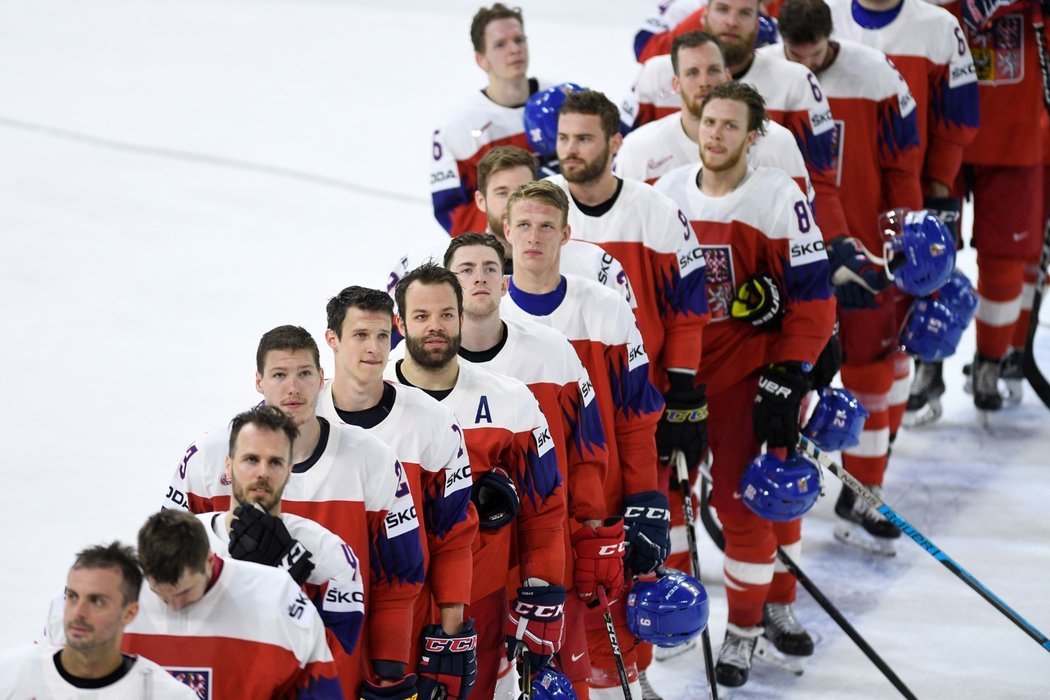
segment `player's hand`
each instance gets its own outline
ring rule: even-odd
[[[775,281],[769,275],[757,275],[743,283],[736,292],[730,308],[730,314],[732,318],[746,322],[757,328],[779,329],[779,323],[785,311],[780,290]]]
[[[235,511],[231,526],[229,552],[234,559],[253,562],[285,569],[299,585],[305,582],[314,568],[310,552],[291,536],[282,520],[264,510],[257,504],[239,506]]]
[[[598,585],[604,587],[611,595],[615,595],[624,585],[624,568],[625,536],[622,518],[617,517],[605,520],[600,527],[594,528],[584,525],[572,535],[572,544],[575,557],[575,567],[574,576],[577,595],[581,600],[588,602],[595,598]]]
[[[670,552],[670,516],[667,496],[657,490],[628,495],[624,499],[624,525],[627,550],[624,565],[636,574],[650,573],[664,562]]]
[[[832,282],[840,308],[845,311],[879,307],[875,297],[889,286],[890,282],[882,265],[870,256],[861,242],[854,238],[846,236],[839,236],[828,243],[827,250]]]
[[[429,699],[443,691],[449,699],[466,700],[476,681],[478,668],[476,655],[477,635],[472,618],[464,622],[461,632],[454,634],[446,634],[440,625],[429,625],[423,629],[421,637],[422,651],[420,662],[417,668],[419,676],[417,685],[420,697]]]
[[[817,390],[829,386],[840,369],[842,364],[843,356],[841,344],[838,335],[838,323],[837,320],[832,334],[813,367],[809,375],[811,388]]]
[[[684,453],[690,468],[695,468],[703,458],[708,446],[707,424],[708,408],[704,384],[693,386],[694,376],[670,371],[668,375],[671,379],[671,388],[665,396],[665,408],[657,427],[655,437],[658,456],[661,462],[668,463],[674,450],[679,450]]]
[[[794,448],[798,440],[800,407],[802,399],[809,389],[808,382],[797,363],[787,363],[768,368],[759,377],[758,391],[753,406],[753,425],[755,437],[759,443],[765,442],[769,448],[787,447]]]
[[[409,674],[393,685],[380,686],[368,680],[362,680],[358,692],[359,700],[416,700],[421,697],[417,689],[417,675]]]
[[[516,598],[512,603],[507,622],[506,631],[507,657],[513,661],[520,642],[524,644],[526,653],[530,653],[530,663],[535,672],[542,668],[560,648],[563,638],[563,615],[566,591],[562,585],[542,585],[540,586],[523,586],[518,589]]]
[[[515,517],[520,507],[520,500],[516,486],[503,469],[496,467],[481,474],[472,486],[471,499],[477,510],[480,529],[498,529],[510,523]]]

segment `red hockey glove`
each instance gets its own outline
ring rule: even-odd
[[[624,583],[623,559],[625,548],[623,522],[621,517],[606,519],[601,527],[593,528],[586,526],[579,529],[571,538],[575,557],[575,580],[577,596],[582,600],[588,602],[595,598],[597,585],[603,587],[614,597]]]
[[[418,687],[421,698],[446,697],[452,700],[466,700],[476,681],[478,668],[476,655],[477,637],[473,619],[468,619],[458,634],[447,635],[440,625],[429,625],[422,630],[422,655],[417,669],[419,674]]]
[[[565,597],[565,587],[557,585],[519,587],[517,597],[512,604],[506,628],[507,656],[513,660],[519,643],[523,643],[530,656],[531,668],[536,672],[543,668],[554,654],[560,649],[563,637],[563,616]]]

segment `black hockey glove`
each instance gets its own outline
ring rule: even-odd
[[[665,561],[670,551],[670,525],[669,504],[667,496],[657,490],[628,495],[624,499],[624,526],[627,548],[624,563],[634,574],[642,574],[652,572]]]
[[[785,311],[780,290],[775,281],[767,275],[758,275],[743,283],[737,291],[731,305],[730,314],[732,318],[747,322],[757,328],[767,328],[773,330],[779,327],[781,319]]]
[[[828,243],[827,250],[831,279],[840,308],[845,311],[879,307],[875,297],[889,286],[890,282],[882,266],[874,261],[866,254],[864,246],[857,239],[846,236],[839,236]]]
[[[446,697],[450,700],[466,700],[476,681],[478,668],[476,655],[477,637],[473,619],[468,619],[458,634],[447,635],[440,625],[428,625],[421,631],[422,653],[417,670],[419,675],[418,688],[420,698]]]
[[[668,374],[672,386],[665,396],[665,409],[657,426],[655,437],[659,461],[666,463],[670,462],[673,450],[683,451],[690,469],[695,469],[703,458],[708,445],[707,426],[708,409],[704,384],[693,386],[694,375],[670,370]]]
[[[483,473],[472,486],[471,499],[477,509],[480,529],[500,529],[512,521],[520,508],[520,499],[514,483],[503,469],[497,467]]]
[[[758,390],[753,407],[753,424],[755,437],[759,443],[765,442],[769,448],[787,447],[794,448],[798,440],[799,430],[799,418],[801,402],[809,388],[807,380],[797,363],[790,363],[767,368],[759,377]]]
[[[819,355],[809,376],[811,387],[816,390],[829,386],[840,369],[843,361],[843,353],[838,334],[839,326],[837,320],[832,334],[820,355]]]
[[[416,686],[417,678],[415,674],[409,674],[394,685],[381,687],[368,680],[362,680],[358,690],[359,700],[416,700],[425,696],[420,696]]]
[[[266,512],[256,504],[239,506],[234,512],[234,518],[231,524],[229,548],[230,555],[235,559],[254,562],[286,570],[299,585],[303,584],[314,569],[310,552],[291,536],[282,520],[278,517]]]
[[[959,227],[962,203],[960,199],[952,197],[924,197],[923,208],[928,210],[936,216],[945,226],[951,234],[956,243],[956,248],[962,248],[962,241]]]

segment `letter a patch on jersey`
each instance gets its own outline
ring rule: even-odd
[[[487,423],[492,424],[491,409],[490,410],[488,399],[486,395],[482,395],[479,401],[474,423],[478,424],[484,419]]]
[[[721,321],[730,318],[730,309],[736,290],[732,261],[732,251],[731,246],[702,246],[704,256],[706,264],[706,294],[712,322]]]

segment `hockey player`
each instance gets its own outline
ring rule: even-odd
[[[979,122],[977,84],[973,59],[961,28],[951,13],[925,0],[828,0],[834,27],[833,38],[853,40],[881,51],[889,57],[904,78],[915,101],[920,147],[914,155],[921,174],[925,208],[936,211],[944,222],[957,236],[960,202],[951,197],[950,190],[959,172],[964,146],[973,139]],[[908,396],[910,361],[898,354],[890,406],[890,433],[895,436],[906,407],[913,414],[909,422],[922,423],[937,419],[940,411],[939,396],[944,392],[939,365],[917,365],[912,398]]]
[[[138,532],[138,551],[148,588],[142,591],[140,617],[125,631],[124,650],[150,656],[203,697],[282,697],[306,699],[343,698],[321,619],[307,596],[285,571],[215,556],[201,521],[184,511],[170,509],[153,514]]]
[[[1008,380],[1010,401],[1020,401],[1024,374],[1022,369],[1034,287],[1044,229],[1050,209],[1045,156],[1050,137],[1046,111],[1040,103],[1049,76],[1042,75],[1036,33],[1048,6],[1035,2],[985,1],[966,6],[953,1],[948,8],[962,17],[967,43],[974,57],[979,96],[981,129],[963,152],[964,170],[956,184],[956,192],[972,191],[974,204],[973,240],[977,250],[979,304],[976,317],[976,355],[972,366],[973,402],[980,411],[998,411],[1004,402],[997,385],[1000,378]],[[1042,142],[1042,152],[1035,145]]]
[[[359,638],[364,616],[364,594],[357,554],[329,530],[308,519],[281,513],[281,497],[291,475],[293,443],[299,433],[291,418],[275,407],[262,405],[233,417],[230,430],[231,449],[226,461],[226,477],[232,488],[231,510],[197,514],[207,531],[212,552],[224,559],[231,557],[286,570],[298,584],[305,586],[326,627],[348,654],[352,654]]]
[[[478,190],[473,194],[476,207],[485,215],[487,226],[484,232],[494,235],[508,252],[511,248],[503,235],[503,221],[508,197],[517,187],[536,179],[536,158],[526,150],[513,146],[498,146],[488,151],[478,164],[477,171]],[[610,254],[591,242],[575,240],[567,244],[563,253],[566,270],[615,289],[635,308],[634,296],[622,265]],[[426,262],[441,262],[449,243],[447,236],[442,236],[402,257],[389,277],[388,292],[392,292],[398,280],[411,269]],[[508,253],[505,263],[505,273],[510,274],[513,260]]]
[[[61,649],[46,644],[0,652],[0,698],[50,698],[56,700],[95,698],[99,700],[196,700],[198,695],[148,658],[121,653],[124,630],[138,615],[142,574],[133,549],[114,542],[107,546],[95,546],[79,551],[67,577],[58,632],[65,641]]]
[[[701,165],[681,168],[659,180],[657,187],[673,197],[701,237],[708,270],[707,292],[713,320],[704,334],[703,357],[697,381],[706,382],[710,393],[710,445],[713,457],[711,501],[722,524],[726,542],[724,572],[729,611],[727,634],[715,668],[718,682],[731,688],[746,683],[756,642],[764,634],[782,653],[811,655],[814,643],[792,614],[796,581],[786,573],[774,574],[775,551],[779,545],[794,557],[800,552],[800,520],[776,524],[752,514],[737,495],[742,474],[761,446],[792,449],[797,440],[800,403],[808,389],[807,372],[832,334],[834,310],[822,237],[806,200],[787,176],[775,169],[748,169],[746,155],[766,120],[762,97],[749,84],[728,82],[715,88],[702,103],[700,130]],[[781,297],[781,315],[770,308],[750,307],[735,293],[751,279],[766,276],[786,292]],[[752,411],[752,421],[741,421],[740,415]]]
[[[677,25],[705,4],[704,0],[665,0],[657,5],[656,11],[647,16],[634,38],[634,52],[637,59],[641,64],[653,56],[668,52],[667,43],[672,37],[667,36]]]
[[[816,77],[803,67],[775,60],[772,56],[754,53],[755,41],[759,31],[759,0],[715,0],[680,23],[671,33],[676,36],[700,29],[716,37],[721,44],[729,71],[734,79],[751,85],[764,97],[769,118],[791,131],[805,160],[815,192],[814,207],[820,227],[831,237],[848,233],[835,179],[835,128],[831,110]],[[636,86],[637,99],[641,105],[650,104],[670,90],[673,73],[670,57],[663,55],[649,59],[644,65]],[[670,111],[678,110],[677,99],[670,104]]]
[[[916,157],[919,144],[915,103],[904,80],[882,52],[845,39],[831,40],[832,18],[825,0],[787,0],[781,7],[779,29],[785,43],[759,50],[804,65],[816,74],[835,115],[838,134],[837,180],[853,240],[843,237],[830,241],[833,279],[841,275],[857,280],[873,266],[865,256],[856,254],[855,240],[878,256],[883,244],[878,222],[882,210],[899,207],[916,210],[922,208],[922,191]],[[881,493],[890,448],[890,393],[893,388],[899,331],[896,288],[882,275],[878,286],[868,288],[853,280],[838,288],[840,337],[843,349],[842,381],[869,412],[859,444],[843,450],[843,464],[848,471],[875,493]],[[843,488],[836,506],[837,521],[835,537],[883,555],[893,555],[901,531],[851,491]],[[847,268],[841,274],[834,268],[837,263]]]
[[[481,7],[473,18],[470,33],[477,65],[489,76],[487,86],[447,113],[434,132],[430,181],[434,213],[439,223],[453,236],[468,231],[483,231],[485,226],[484,216],[474,207],[473,198],[477,188],[475,170],[480,159],[490,148],[500,145],[528,146],[523,129],[523,108],[530,95],[549,86],[528,76],[529,52],[521,10],[496,3],[491,7]]]
[[[418,518],[406,474],[391,448],[364,430],[319,418],[316,411],[323,380],[317,345],[306,330],[293,326],[280,326],[262,335],[256,355],[256,388],[268,403],[291,415],[300,434],[293,446],[293,470],[282,499],[282,511],[313,520],[334,533],[356,552],[369,552],[369,557],[359,559],[362,579],[366,582],[366,613],[365,632],[352,657],[334,649],[345,694],[367,697],[410,698],[415,691],[414,676],[405,674],[415,644],[411,636],[412,607],[424,577]],[[181,507],[197,513],[229,509],[232,490],[225,475],[225,461],[229,451],[229,427],[223,426],[190,445],[170,484],[164,507]]]
[[[387,379],[419,388],[453,409],[463,428],[474,483],[472,493],[479,517],[479,531],[474,543],[471,601],[464,614],[475,619],[478,639],[478,678],[473,693],[485,698],[507,693],[512,679],[506,660],[520,653],[530,654],[534,674],[559,650],[563,635],[565,498],[548,424],[525,384],[457,360],[462,318],[462,291],[455,274],[438,265],[425,264],[409,272],[395,287],[398,327],[405,339],[403,359],[386,367]],[[506,574],[516,561],[522,567],[514,603],[507,609]]]
[[[627,135],[616,158],[613,173],[622,177],[641,180],[651,184],[664,174],[680,166],[700,162],[697,141],[700,104],[713,87],[732,79],[727,71],[721,45],[713,36],[704,32],[694,31],[675,37],[670,54],[673,72],[672,87],[680,97],[681,110],[644,125]],[[759,137],[749,153],[749,165],[778,167],[795,180],[805,194],[812,200],[813,192],[805,162],[791,133],[775,122],[768,122],[766,134]]]
[[[655,428],[662,411],[662,402],[649,377],[647,352],[630,309],[617,295],[591,281],[560,273],[560,249],[570,237],[568,197],[562,188],[546,179],[520,187],[509,199],[504,234],[513,245],[514,271],[500,309],[505,319],[532,319],[551,326],[570,339],[592,382],[608,443],[609,466],[603,489],[607,513],[623,514],[627,549],[625,564],[634,574],[652,571],[668,556],[668,498],[657,489]],[[599,700],[615,697],[620,690],[616,667],[600,611],[588,610],[585,615],[591,668],[590,697]],[[611,607],[621,650],[633,691],[639,697],[637,655],[633,638],[627,630],[622,596],[612,601]],[[682,276],[695,274],[698,254],[684,259]]]
[[[589,698],[587,679],[591,673],[583,622],[583,602],[594,600],[599,585],[615,597],[623,585],[623,518],[607,518],[602,486],[606,474],[608,454],[592,384],[571,343],[556,330],[535,322],[500,319],[500,300],[506,293],[509,280],[502,275],[504,250],[495,236],[467,233],[452,240],[445,255],[444,266],[456,274],[464,288],[464,310],[459,362],[477,364],[491,371],[516,378],[528,385],[547,419],[557,455],[562,481],[566,485],[567,507],[564,531],[566,558],[565,582],[567,593],[565,612],[566,636],[556,660],[559,670],[571,680],[580,700]]]
[[[332,423],[345,423],[365,429],[391,446],[405,469],[418,513],[422,514],[425,585],[414,606],[412,638],[419,641],[408,670],[419,669],[421,694],[425,697],[440,683],[450,698],[465,698],[471,689],[476,668],[476,636],[472,625],[464,619],[464,607],[470,600],[471,549],[478,530],[477,513],[470,501],[471,471],[460,425],[452,411],[420,390],[382,380],[389,356],[394,302],[385,292],[351,285],[328,301],[326,340],[334,355],[335,378],[323,387],[317,413]],[[436,625],[431,608],[436,604],[439,613]]]

